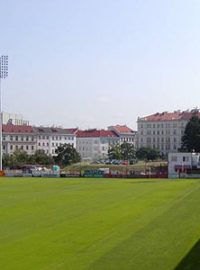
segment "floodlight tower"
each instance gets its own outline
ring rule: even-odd
[[[2,170],[2,166],[3,150],[2,137],[3,129],[3,125],[2,108],[2,91],[1,87],[2,83],[2,79],[5,79],[8,75],[8,56],[5,55],[1,55],[0,58],[0,171]]]

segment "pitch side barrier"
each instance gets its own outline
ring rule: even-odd
[[[131,179],[138,178],[142,178],[140,179],[147,178],[168,178],[168,177],[167,173],[145,173],[136,173],[132,174],[124,172],[124,173],[117,172],[111,173],[113,172],[105,172],[101,170],[86,170],[83,172],[78,171],[76,172],[61,172],[50,170],[42,171],[34,170],[30,172],[25,172],[22,170],[5,170],[3,176],[10,177],[35,177],[56,178],[60,178],[58,177],[67,178],[76,178],[80,177],[91,178],[133,178]],[[200,178],[200,174],[199,176],[195,175],[190,175],[190,177],[186,177],[184,174],[181,178]]]

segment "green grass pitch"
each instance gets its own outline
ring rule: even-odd
[[[200,180],[171,180],[137,179],[133,180],[127,179],[78,179],[0,178],[0,270],[57,270],[61,269],[78,270],[86,269],[91,270],[186,270],[200,270]]]

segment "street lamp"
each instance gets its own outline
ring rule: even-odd
[[[2,171],[2,155],[3,151],[2,138],[3,121],[2,112],[2,97],[1,84],[1,80],[6,78],[8,75],[8,56],[2,55],[0,57],[0,171]]]

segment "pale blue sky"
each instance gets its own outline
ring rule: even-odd
[[[136,128],[137,117],[157,112],[190,109],[199,106],[200,94],[200,0],[100,0],[53,0],[0,0],[0,54],[9,54],[9,76],[3,83],[3,110],[12,113],[21,113],[35,125],[61,125],[67,127],[94,128],[103,128],[115,124],[126,124],[132,128]]]

